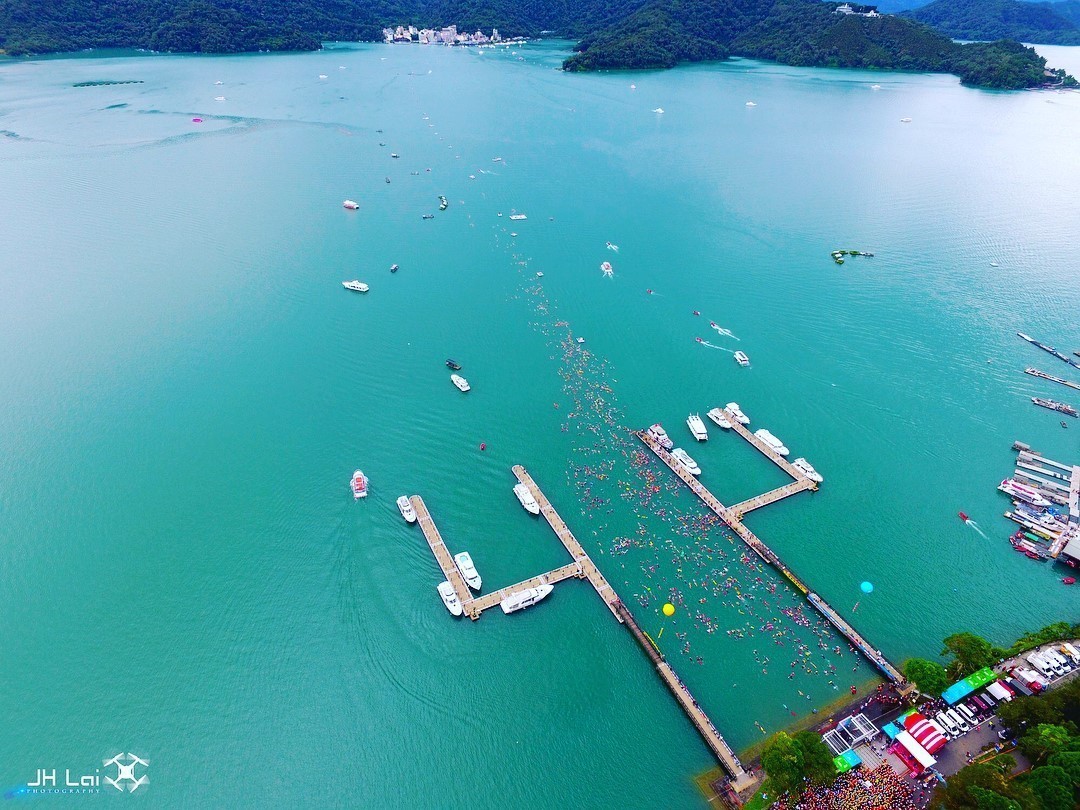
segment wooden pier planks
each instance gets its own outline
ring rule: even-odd
[[[417,515],[417,520],[436,560],[443,573],[445,579],[450,582],[464,609],[467,602],[471,601],[471,592],[460,573],[433,520],[422,498],[416,494],[409,499]]]
[[[505,598],[517,592],[544,584],[555,584],[570,578],[583,578],[584,574],[579,563],[574,562],[532,578],[523,581],[494,592],[473,598],[462,606],[464,610],[472,618],[479,618],[480,613],[485,610],[499,605]]]

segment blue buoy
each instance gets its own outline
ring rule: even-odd
[[[868,594],[873,592],[874,588],[872,583],[868,581],[863,581],[860,586],[863,593]]]

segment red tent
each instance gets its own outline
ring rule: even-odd
[[[947,738],[939,726],[917,712],[905,717],[904,724],[905,728],[928,753],[933,754],[942,748],[947,742]]]

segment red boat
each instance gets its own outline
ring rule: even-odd
[[[970,519],[969,518],[967,514],[961,511],[957,514],[962,521],[966,522]]]
[[[1062,580],[1063,583],[1067,585],[1071,585],[1075,584],[1076,580],[1075,578],[1070,576],[1071,577],[1064,577]]]
[[[699,337],[697,337],[696,336],[695,341],[701,343],[703,342],[703,339]]]

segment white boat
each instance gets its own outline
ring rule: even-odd
[[[358,203],[350,199],[343,200],[343,207],[349,210],[356,210],[360,207]]]
[[[515,221],[519,221],[526,220],[528,216],[520,213],[510,214],[509,219]]]
[[[809,462],[804,458],[799,457],[793,461],[792,465],[804,475],[811,480],[818,483],[823,482],[823,478]]]
[[[745,105],[747,107],[755,107],[757,106],[755,102],[751,101],[747,101]]]
[[[905,117],[900,119],[901,124],[902,123],[909,123],[913,120],[909,117]]]
[[[737,422],[743,425],[748,425],[750,421],[748,416],[745,415],[736,402],[728,402],[725,407],[728,412],[734,417]]]
[[[350,487],[353,493],[355,499],[367,497],[368,491],[368,479],[361,470],[355,470],[350,483]]]
[[[781,455],[786,457],[789,453],[789,449],[776,437],[768,430],[763,428],[755,431],[754,435],[763,441],[776,452]]]
[[[739,350],[734,353],[734,358],[739,365],[745,367],[749,366],[750,362],[749,358],[744,351]]]
[[[397,498],[396,504],[403,518],[410,524],[416,523],[417,515],[412,505],[407,496],[403,495]]]
[[[648,428],[647,433],[653,439],[664,449],[669,451],[674,447],[673,443],[664,429],[658,422]]]
[[[707,412],[707,417],[709,418],[722,429],[727,430],[731,429],[732,425],[725,415],[723,410],[719,408],[714,408]]]
[[[659,114],[663,114],[664,112],[663,108],[658,107],[652,110],[655,113]]]
[[[685,467],[691,474],[697,476],[701,474],[701,469],[694,459],[692,459],[686,451],[681,448],[675,448],[671,453],[672,457]]]
[[[552,585],[545,583],[533,588],[528,588],[514,593],[502,600],[500,605],[504,613],[508,614],[531,606],[545,598],[554,590]]]
[[[518,483],[513,487],[514,493],[523,507],[531,514],[536,515],[540,514],[540,507],[538,503],[527,486],[523,483]]]
[[[1034,506],[1042,508],[1049,507],[1051,502],[1045,498],[1034,488],[1019,482],[1012,479],[1004,479],[997,489],[1013,497],[1026,502]]]
[[[452,374],[450,378],[453,384],[462,392],[467,392],[471,390],[468,381],[464,378],[456,374]]]
[[[476,591],[480,591],[482,584],[482,580],[474,564],[470,554],[466,551],[454,555],[454,559],[457,567],[463,578],[470,588]]]
[[[698,441],[708,441],[708,432],[700,416],[696,414],[690,414],[686,420],[689,428],[694,437]]]
[[[438,592],[447,610],[454,616],[461,616],[463,611],[461,603],[453,587],[449,581],[444,581],[437,586]]]
[[[353,280],[349,281],[342,281],[343,288],[353,291],[364,293],[369,292],[369,285],[358,280]]]
[[[584,344],[586,341],[584,337],[578,337],[575,341],[579,344]]]

